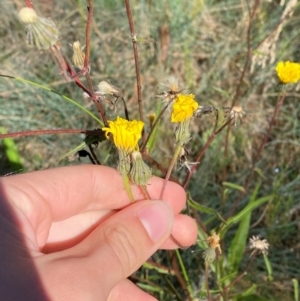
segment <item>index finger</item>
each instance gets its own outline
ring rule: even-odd
[[[31,215],[41,214],[46,210],[50,210],[53,222],[66,219],[78,213],[91,210],[112,209],[120,209],[131,203],[124,187],[122,178],[116,170],[108,167],[91,165],[80,165],[76,166],[64,167],[1,178],[0,181],[4,187],[8,200],[24,212],[30,218]],[[166,189],[164,200],[170,204],[175,214],[179,213],[183,208],[185,201],[185,194],[183,189],[179,185],[169,182]],[[164,180],[153,176],[146,188],[152,199],[158,199]],[[136,185],[132,185],[132,190],[135,200],[145,199],[142,193]]]

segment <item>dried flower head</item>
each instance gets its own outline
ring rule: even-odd
[[[279,79],[282,84],[297,83],[300,79],[300,64],[288,61],[284,62],[282,61],[278,63],[276,67],[276,71]]]
[[[100,95],[102,96],[107,95],[111,95],[118,98],[118,97],[122,97],[122,93],[120,89],[117,88],[108,82],[106,81],[102,81],[97,85],[98,89],[95,93]]]
[[[131,154],[131,158],[132,166],[129,174],[131,179],[133,183],[138,184],[136,185],[146,186],[148,182],[152,176],[152,171],[143,161],[141,153],[139,151],[135,151]]]
[[[214,112],[217,113],[218,111],[217,109],[212,106],[206,105],[202,106],[199,106],[196,111],[195,109],[194,115],[196,118],[200,118],[204,115],[208,115]]]
[[[199,106],[195,99],[195,96],[192,94],[185,95],[183,94],[178,94],[173,105],[173,109],[171,119],[171,121],[175,123],[179,123],[192,118],[194,113],[198,107]]]
[[[260,239],[260,237],[258,236],[253,236],[249,241],[249,247],[250,249],[254,249],[251,255],[256,251],[263,254],[267,254],[269,246],[269,244],[266,239]]]
[[[238,120],[241,122],[243,121],[241,120],[247,116],[247,114],[243,109],[241,106],[233,106],[232,108],[228,107],[223,107],[223,108],[225,115],[225,119],[229,119],[232,120],[232,125],[233,123],[235,127]]]
[[[207,240],[209,246],[203,253],[203,257],[206,263],[211,264],[209,263],[213,262],[216,257],[216,249],[218,249],[219,253],[222,254],[221,248],[220,245],[220,238],[218,234],[214,233],[213,235],[208,237]]]
[[[171,94],[176,94],[180,92],[179,85],[179,81],[177,77],[173,75],[169,76],[166,80],[166,84],[164,85],[168,88],[168,92]]]
[[[43,50],[47,50],[52,46],[56,44],[59,38],[59,33],[55,23],[51,18],[44,18],[38,16],[34,9],[27,7],[25,7],[20,10],[19,15],[20,20],[25,26],[27,30],[27,41],[29,45],[35,45],[38,49]]]
[[[154,122],[156,118],[156,114],[154,113],[150,113],[152,114],[148,114],[147,117],[149,121],[150,125],[150,127],[152,127]]]
[[[72,60],[75,67],[79,69],[83,69],[84,66],[85,54],[82,50],[82,48],[79,41],[75,41],[73,44],[73,55]]]
[[[173,101],[180,92],[179,86],[179,82],[177,77],[173,75],[171,75],[166,79],[166,83],[161,84],[168,89],[165,90],[160,94],[157,96],[164,98],[164,100],[168,102]]]
[[[180,169],[184,167],[188,169],[191,173],[191,171],[192,166],[199,164],[199,162],[190,162],[188,159],[188,153],[184,146],[181,146],[180,153],[178,157],[178,160],[180,164]]]

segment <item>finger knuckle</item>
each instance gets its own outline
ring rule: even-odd
[[[133,234],[121,224],[117,224],[107,229],[104,233],[104,238],[107,244],[110,248],[115,259],[119,261],[120,265],[123,269],[123,274],[126,274],[126,271],[132,270],[136,263],[139,258],[138,252],[137,252],[135,239]]]

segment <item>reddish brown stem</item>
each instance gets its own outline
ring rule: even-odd
[[[283,93],[276,106],[274,112],[272,119],[270,122],[269,127],[266,134],[263,139],[258,149],[255,157],[252,163],[249,175],[246,179],[244,186],[244,192],[240,194],[240,196],[233,205],[228,217],[231,217],[234,213],[237,207],[241,201],[244,195],[247,191],[249,185],[251,181],[253,176],[256,163],[257,163],[263,149],[270,135],[272,129],[278,116],[278,115],[286,97],[286,93]]]
[[[235,92],[235,94],[232,100],[231,106],[232,108],[235,104],[240,94],[241,87],[244,80],[247,69],[248,69],[251,57],[252,50],[251,49],[251,32],[252,24],[255,14],[260,2],[260,0],[256,0],[253,6],[252,13],[250,10],[249,15],[249,21],[247,31],[247,47],[246,60],[244,64],[243,70],[241,75],[237,86]],[[224,158],[225,160],[228,156],[228,145],[229,139],[230,127],[228,127],[227,130],[225,139],[224,154]],[[227,170],[226,166],[224,166],[222,172],[222,182],[226,180],[227,174]],[[223,185],[222,188],[222,204],[224,205],[225,196],[224,191],[225,191]]]
[[[139,60],[137,42],[136,38],[136,34],[133,21],[130,5],[130,1],[129,0],[125,0],[125,3],[128,20],[132,39],[133,48],[135,64],[136,77],[137,87],[138,104],[139,108],[139,112],[140,120],[144,122],[143,113],[142,99],[141,90],[141,81],[140,77]],[[144,137],[143,140],[144,142]]]
[[[11,138],[17,138],[29,136],[47,135],[58,134],[72,134],[87,133],[87,131],[82,129],[53,129],[49,130],[44,130],[24,131],[16,132],[12,133],[0,134],[0,139]]]
[[[30,0],[24,0],[25,3],[27,7],[32,8],[33,8],[33,4],[32,3]]]

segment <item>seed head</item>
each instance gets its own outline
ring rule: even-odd
[[[27,7],[25,7],[20,10],[19,14],[19,18],[21,22],[25,25],[27,32],[27,44],[36,46],[40,50],[46,50],[50,48],[57,43],[59,37],[59,33],[55,23],[51,18],[44,18],[38,16],[34,9]]]
[[[249,247],[250,249],[254,249],[251,255],[256,251],[257,251],[262,254],[267,254],[268,252],[269,244],[266,239],[260,239],[260,237],[258,236],[253,236],[249,241]]]
[[[232,108],[228,107],[223,107],[223,108],[225,115],[225,119],[230,120],[228,119],[232,120],[232,123],[230,123],[235,125],[233,126],[236,126],[238,119],[241,123],[243,121],[241,120],[247,116],[247,114],[243,109],[241,106],[233,106]]]

